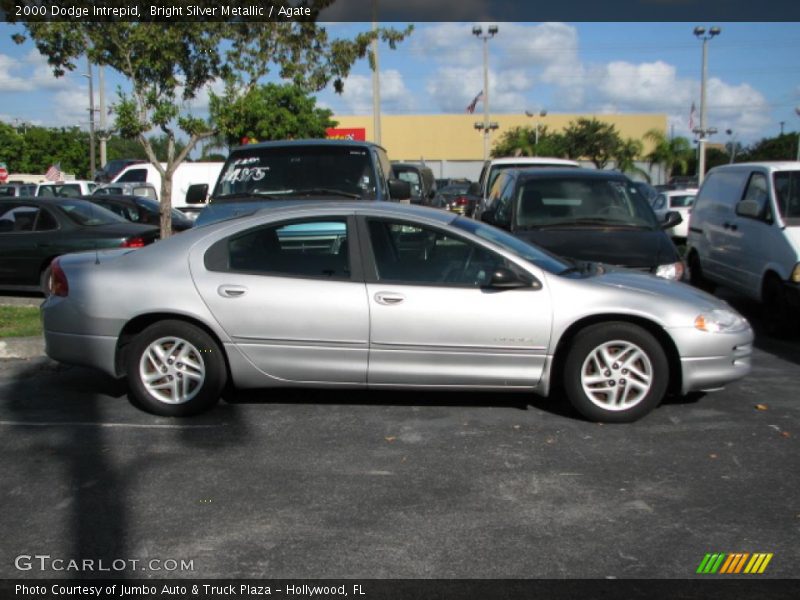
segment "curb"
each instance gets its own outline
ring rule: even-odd
[[[39,307],[44,302],[45,298],[43,297],[22,297],[4,296],[0,295],[0,306],[24,306]]]
[[[27,359],[37,357],[44,356],[44,341],[43,337],[19,337],[17,338],[10,338],[0,339],[0,359]]]

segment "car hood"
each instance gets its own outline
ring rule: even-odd
[[[653,275],[607,265],[602,265],[603,273],[587,280],[594,285],[615,288],[647,295],[662,299],[666,298],[689,304],[701,310],[710,310],[720,308],[731,308],[726,302],[710,294],[684,283],[667,280]]]
[[[539,246],[555,254],[576,260],[598,262],[634,268],[651,268],[658,265],[677,262],[679,257],[673,243],[662,230],[636,230],[609,228],[572,227],[567,225],[563,227],[520,231],[513,232],[515,236]]]

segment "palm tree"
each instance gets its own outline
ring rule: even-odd
[[[642,169],[636,166],[635,162],[640,156],[643,150],[643,145],[641,141],[629,138],[620,142],[614,152],[615,169],[623,173],[637,173],[641,175],[649,182],[649,175]]]
[[[656,163],[663,164],[665,169],[667,181],[671,178],[673,171],[677,168],[681,174],[686,174],[689,160],[693,153],[689,140],[683,137],[668,138],[664,132],[656,129],[652,129],[645,133],[644,138],[654,143],[654,149],[644,157],[648,160],[651,167]]]

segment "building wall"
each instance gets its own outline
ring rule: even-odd
[[[382,140],[381,145],[385,147],[391,159],[399,161],[481,161],[483,157],[483,133],[474,128],[474,123],[482,121],[483,115],[477,114],[400,115],[384,115],[381,119]],[[640,139],[645,145],[645,152],[649,151],[651,145],[643,136],[650,128],[667,132],[667,117],[663,114],[589,115],[569,114],[549,114],[544,117],[528,117],[523,114],[491,115],[491,122],[498,122],[499,128],[492,132],[491,141],[497,140],[502,133],[516,127],[533,127],[537,121],[552,131],[562,130],[572,121],[582,117],[594,118],[614,125],[622,138]],[[335,116],[340,128],[365,128],[367,140],[374,141],[373,116]]]

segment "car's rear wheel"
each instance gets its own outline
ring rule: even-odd
[[[192,324],[175,320],[166,320],[151,325],[134,338],[126,354],[125,367],[131,401],[151,413],[166,416],[186,416],[207,410],[217,402],[226,380],[225,364],[219,347],[209,334]]]
[[[669,366],[664,350],[654,336],[638,325],[622,322],[610,322],[591,325],[577,334],[567,355],[564,367],[564,389],[568,399],[575,409],[589,420],[603,422],[631,422],[643,417],[660,403],[666,392],[669,375]]]

